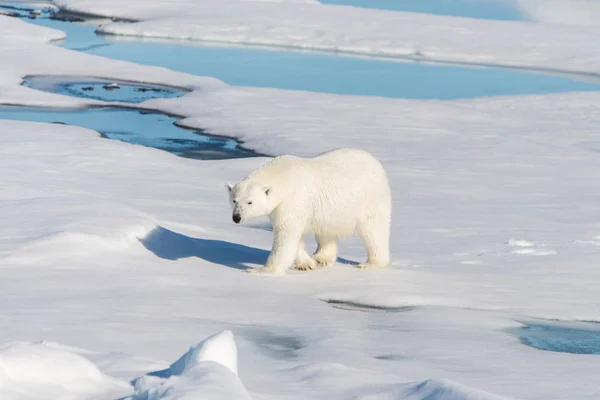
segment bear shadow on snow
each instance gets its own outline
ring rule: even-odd
[[[157,256],[161,258],[174,261],[182,258],[197,257],[213,263],[218,264],[237,269],[244,270],[254,268],[250,264],[261,266],[265,264],[271,251],[219,240],[193,238],[167,229],[162,227],[158,227],[145,237],[139,239],[143,246]],[[337,257],[337,263],[349,265],[355,265],[359,262]]]
[[[178,233],[172,231],[162,227],[158,227],[145,237],[139,239],[143,246],[160,258],[171,260],[177,260],[182,258],[197,257],[212,263],[223,265],[232,268],[244,270],[252,268],[249,264],[265,265],[270,251],[220,240],[212,240],[208,239],[194,238]]]

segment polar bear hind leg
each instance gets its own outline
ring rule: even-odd
[[[363,269],[382,269],[387,268],[391,265],[389,245],[390,237],[390,218],[388,213],[379,212],[364,220],[358,227],[360,236],[366,248],[368,257],[366,262],[358,265],[357,267]]]

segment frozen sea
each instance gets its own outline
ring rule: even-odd
[[[403,400],[598,399],[599,326],[600,196],[592,189],[600,177],[598,49],[589,44],[598,34],[594,27],[524,17],[523,7],[494,1],[420,2],[394,0],[323,5],[311,0],[246,1],[228,0],[218,3],[201,0],[123,2],[115,0],[60,0],[61,14],[51,3],[3,3],[0,19],[0,216],[4,222],[0,232],[0,397],[13,400],[358,399]],[[309,272],[291,271],[284,277],[255,276],[244,271],[265,264],[273,236],[267,220],[233,226],[225,187],[280,153],[310,156],[338,147],[360,147],[373,153],[387,169],[393,191],[392,267],[385,271],[362,271],[353,267],[366,256],[358,238],[341,240],[338,263],[330,268]]]

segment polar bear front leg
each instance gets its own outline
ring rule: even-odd
[[[298,232],[287,229],[275,229],[275,236],[271,252],[264,267],[250,271],[254,273],[258,273],[276,275],[280,276],[285,274],[289,267],[293,264],[298,252],[299,245],[303,235],[298,230]]]
[[[294,268],[297,270],[306,271],[315,269],[317,267],[317,263],[310,256],[306,251],[305,246],[305,237],[303,236],[300,241],[296,257],[294,264]]]

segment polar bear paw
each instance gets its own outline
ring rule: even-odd
[[[335,263],[336,259],[335,257],[329,257],[318,254],[313,254],[312,258],[316,263],[319,268],[322,268],[331,266]]]
[[[373,262],[367,261],[367,262],[357,265],[357,268],[362,269],[379,269],[379,270],[388,268],[391,266],[391,262]]]
[[[316,269],[318,266],[317,262],[311,258],[308,259],[301,262],[297,263],[294,264],[294,269],[301,271],[308,271]]]

